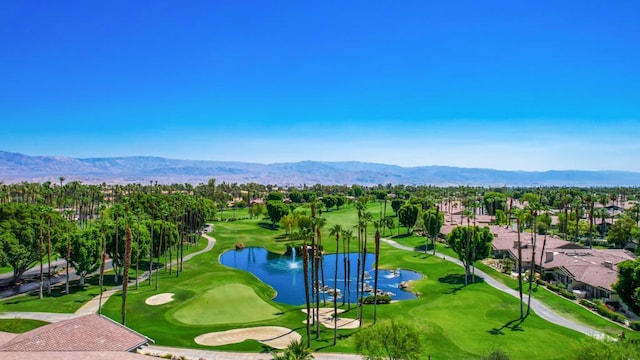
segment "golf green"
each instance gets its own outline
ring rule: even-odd
[[[186,302],[173,313],[173,317],[180,322],[191,325],[211,325],[237,323],[247,323],[272,319],[277,317],[280,310],[274,307],[260,298],[251,287],[241,284],[226,284],[209,290],[200,296],[194,298]]]

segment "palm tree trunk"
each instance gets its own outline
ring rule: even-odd
[[[164,219],[163,217],[161,224],[160,234],[159,243],[157,254],[157,260],[158,266],[160,263],[160,258],[163,241],[164,233]],[[159,269],[157,269],[155,273],[156,277],[155,289],[157,292],[159,285],[158,283],[159,279]]]
[[[522,250],[520,234],[520,220],[518,217],[516,220],[517,225],[518,237],[518,284],[520,303],[520,319],[524,318],[523,302],[523,298],[522,275],[521,277],[522,269]]]
[[[100,289],[98,309],[98,314],[101,314],[102,302],[103,290],[104,286],[104,275],[106,255],[106,238],[105,231],[103,228],[102,233],[102,248],[101,261],[99,281],[99,285]]]
[[[533,284],[533,280],[535,277],[535,263],[536,247],[537,235],[536,231],[537,223],[537,213],[535,213],[533,219],[532,243],[532,251],[531,266],[529,276],[529,286],[528,290],[527,309],[526,313],[525,318],[529,316],[531,303],[531,293]]]
[[[364,290],[366,266],[366,253],[367,249],[366,246],[367,240],[366,227],[365,225],[364,232],[363,241],[362,256],[361,279],[361,300],[359,304],[359,326],[362,326],[363,311],[364,301],[363,303],[364,295]]]
[[[39,294],[39,298],[41,299],[43,298],[44,282],[43,259],[44,259],[43,250],[43,220],[41,216],[40,223],[39,248],[40,268],[40,279]]]
[[[71,221],[67,220],[67,245],[66,266],[66,276],[65,293],[69,295],[69,275],[70,257],[71,253],[70,238],[70,222]]]
[[[304,288],[305,288],[306,314],[306,327],[307,343],[307,347],[311,347],[311,322],[310,318],[311,314],[310,300],[309,287],[309,274],[308,270],[309,264],[308,258],[309,254],[308,253],[307,241],[308,240],[304,239],[302,252],[303,262]]]
[[[47,276],[47,294],[50,295],[51,293],[51,216],[49,213],[47,223],[47,257],[48,261]]]
[[[334,277],[333,303],[334,311],[333,315],[334,317],[334,332],[333,345],[336,345],[337,341],[337,319],[338,321],[337,305],[338,289],[337,285],[338,269],[339,247],[339,236],[340,234],[338,230],[336,233],[336,247]]]
[[[149,261],[149,265],[148,282],[150,286],[152,284],[154,257],[153,247],[154,239],[153,235],[155,226],[155,207],[156,206],[152,205],[152,211],[151,226],[150,235],[151,241],[150,239]]]
[[[375,323],[377,319],[377,310],[378,282],[379,260],[380,240],[380,236],[379,231],[376,231],[375,238],[375,263],[374,286],[374,307],[373,322]]]
[[[347,253],[346,242],[344,238],[344,236],[342,241],[343,247],[343,264],[344,280],[345,284],[344,288],[345,290],[345,294],[343,294],[342,306],[344,306],[346,300],[348,296],[348,279],[349,275],[347,265]]]
[[[131,263],[132,241],[132,235],[131,230],[129,226],[126,227],[124,258],[124,262],[122,292],[122,305],[121,309],[122,315],[122,324],[126,326],[126,307],[128,284],[128,280],[129,270]]]

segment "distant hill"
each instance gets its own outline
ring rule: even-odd
[[[582,171],[576,170],[536,172],[438,166],[403,167],[392,165],[351,161],[343,162],[323,162],[309,161],[267,164],[236,162],[180,160],[144,156],[104,158],[88,158],[82,159],[52,156],[34,156],[0,151],[0,180],[6,183],[57,181],[63,175],[67,181],[81,181],[85,183],[145,183],[151,181],[162,183],[204,183],[215,177],[218,182],[276,184],[282,185],[345,184],[375,185],[380,184],[432,185],[521,186],[640,186],[640,173],[619,171]]]

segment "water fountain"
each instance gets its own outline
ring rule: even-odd
[[[295,258],[296,258],[296,251],[295,247],[292,247],[291,250],[291,260],[289,263],[289,269],[295,269],[299,268],[299,265]]]

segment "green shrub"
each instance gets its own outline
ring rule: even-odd
[[[573,293],[569,291],[564,289],[560,289],[560,295],[561,295],[566,298],[573,300],[577,299],[576,298],[576,297]]]
[[[391,301],[391,296],[385,295],[378,295],[377,298],[377,304],[389,304]],[[362,301],[363,301],[364,304],[374,304],[375,298],[372,294],[368,296],[364,297]]]
[[[590,301],[585,299],[580,299],[579,302],[582,305],[592,310],[596,308],[596,303]]]
[[[638,331],[640,331],[640,321],[632,321],[629,326],[630,326],[631,329]]]
[[[563,286],[559,286],[552,283],[547,283],[547,288],[559,294],[564,297],[572,300],[576,300],[576,296],[571,292],[565,289],[567,288],[562,284],[559,284]]]
[[[601,315],[609,318],[615,321],[620,323],[624,323],[625,321],[625,317],[615,312],[610,309],[605,305],[600,303],[596,307],[596,311]]]

